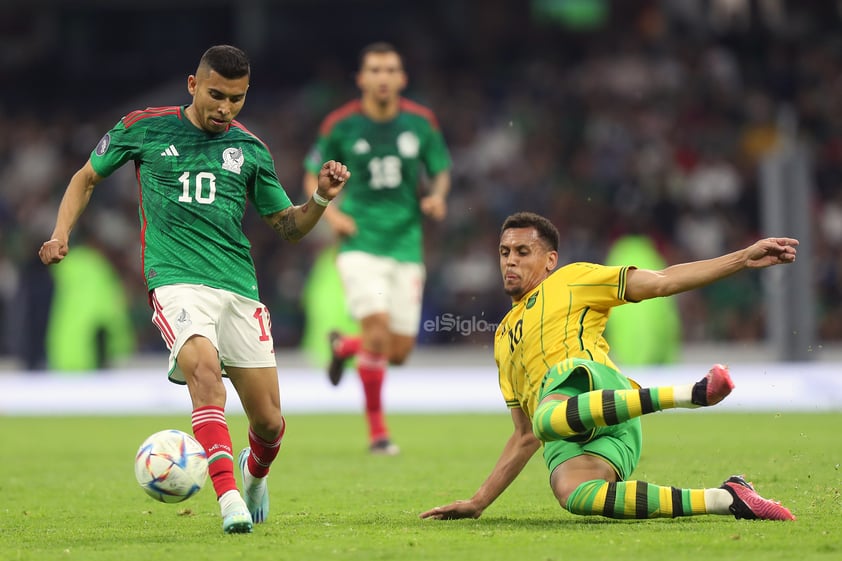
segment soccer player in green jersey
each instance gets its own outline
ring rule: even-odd
[[[327,373],[334,386],[339,383],[347,360],[355,355],[364,392],[371,453],[393,455],[400,450],[391,440],[383,412],[382,391],[387,364],[401,365],[413,350],[419,327],[425,271],[422,252],[422,222],[425,215],[441,221],[446,213],[446,196],[449,191],[451,159],[436,118],[430,110],[400,95],[408,83],[401,56],[391,44],[381,42],[368,45],[361,52],[356,82],[362,95],[329,114],[322,123],[316,144],[305,161],[305,190],[312,193],[316,187],[316,176],[321,158],[340,159],[354,172],[338,204],[326,210],[325,218],[340,239],[337,267],[341,277],[348,309],[361,328],[360,337],[330,333],[332,359]],[[423,172],[430,178],[426,196],[419,196],[418,188]]]
[[[508,217],[502,226],[499,254],[504,289],[514,304],[497,328],[494,347],[501,391],[511,412],[514,430],[490,475],[471,498],[422,512],[420,517],[439,519],[476,518],[507,488],[542,444],[552,491],[562,507],[575,514],[624,519],[640,519],[729,513],[740,519],[795,520],[788,508],[760,496],[742,476],[731,476],[719,488],[689,489],[655,485],[629,479],[639,460],[642,443],[640,416],[669,408],[692,408],[715,405],[728,395],[734,387],[726,367],[716,364],[700,382],[681,385],[644,388],[620,373],[608,356],[608,344],[602,336],[611,308],[631,302],[672,295],[709,284],[742,270],[794,262],[798,241],[790,238],[766,238],[738,251],[712,259],[670,266],[658,271],[578,262],[557,269],[559,233],[552,223],[537,214],[522,212]]]
[[[192,432],[207,452],[211,479],[218,497],[225,533],[246,533],[268,516],[269,500],[266,477],[278,451],[285,428],[281,407],[269,312],[259,300],[255,269],[241,224],[247,200],[283,239],[297,241],[315,226],[329,201],[339,193],[350,174],[343,164],[332,160],[320,166],[312,200],[294,207],[276,176],[273,159],[265,144],[235,120],[242,108],[249,88],[250,64],[246,54],[233,46],[222,45],[210,47],[201,58],[195,74],[187,78],[187,88],[193,102],[187,105],[151,108],[127,114],[102,138],[83,167],[73,175],[62,199],[51,239],[43,244],[38,254],[44,264],[58,263],[68,254],[70,234],[97,184],[127,162],[133,161],[139,185],[142,265],[154,322],[170,351],[169,380],[187,385],[193,406]],[[232,441],[224,414],[226,391],[221,376],[229,376],[249,420],[248,446],[239,455],[245,500],[236,487]]]

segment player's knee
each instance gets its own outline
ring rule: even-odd
[[[194,407],[202,407],[211,405],[221,407],[225,406],[227,393],[224,384],[211,378],[207,379],[200,377],[195,377],[191,379],[188,377],[188,387]]]
[[[200,363],[189,365],[182,364],[181,368],[188,386],[191,397],[195,407],[214,405],[224,407],[227,393],[218,366],[204,364]]]
[[[390,365],[398,366],[403,365],[407,360],[411,350],[407,350],[403,351],[392,352],[389,358]]]
[[[570,435],[560,434],[557,431],[552,425],[552,416],[556,407],[564,402],[558,401],[547,401],[539,405],[533,416],[533,432],[536,437],[543,442],[559,440]]]
[[[553,478],[553,493],[559,504],[563,509],[568,510],[569,499],[571,495],[579,486],[579,482],[569,482],[562,478]]]
[[[574,514],[587,514],[592,513],[584,505],[590,504],[593,496],[602,486],[608,482],[606,479],[597,478],[585,481],[584,482],[577,479],[561,477],[555,477],[552,481],[554,495],[562,508]]]
[[[255,434],[263,440],[269,442],[275,442],[285,429],[285,421],[279,410],[276,414],[268,415],[255,420],[251,423],[251,427]]]
[[[546,436],[545,423],[544,419],[548,414],[547,408],[548,403],[543,403],[538,406],[533,416],[532,423],[533,434],[544,443],[547,439]]]
[[[402,365],[407,361],[415,346],[415,337],[406,335],[391,333],[389,343],[389,360],[391,365]]]
[[[383,356],[384,355],[388,356],[390,351],[389,346],[389,336],[388,331],[382,331],[378,329],[372,329],[363,333],[363,339],[362,348],[372,353]]]

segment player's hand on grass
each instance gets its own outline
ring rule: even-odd
[[[427,518],[441,520],[446,520],[468,518],[479,518],[484,510],[470,500],[460,500],[447,505],[436,507],[420,514],[419,517],[423,519]]]
[[[67,242],[54,238],[43,243],[38,253],[39,257],[44,265],[48,265],[57,263],[64,259],[69,250]]]
[[[318,174],[318,181],[317,192],[322,197],[331,200],[338,195],[351,175],[346,166],[340,162],[331,160],[324,163]]]

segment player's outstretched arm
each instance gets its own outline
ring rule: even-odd
[[[521,408],[511,409],[514,426],[514,431],[507,442],[492,472],[471,499],[456,501],[447,505],[435,507],[420,514],[420,518],[426,518],[444,520],[466,518],[479,518],[483,512],[516,478],[540,446],[540,442],[533,434],[531,421]]]
[[[796,258],[796,249],[799,243],[795,238],[764,238],[741,250],[711,259],[674,265],[659,271],[640,269],[630,269],[627,275],[625,296],[626,300],[635,302],[657,297],[668,296],[704,286],[746,269],[764,268],[775,265],[793,263]]]
[[[64,259],[69,250],[69,237],[72,230],[88,203],[95,186],[102,178],[94,170],[89,159],[72,177],[61,200],[54,229],[50,239],[43,243],[39,250],[39,256],[42,262],[46,265],[57,263]]]
[[[324,163],[318,174],[316,189],[311,193],[311,199],[304,203],[264,217],[265,221],[285,239],[291,241],[298,241],[312,229],[321,217],[328,203],[339,194],[351,175],[346,166],[340,162],[332,160]]]

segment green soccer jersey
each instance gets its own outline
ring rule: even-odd
[[[251,201],[260,215],[272,214],[292,205],[277,177],[272,157],[263,142],[235,121],[224,133],[211,134],[194,126],[184,114],[185,106],[148,108],[130,113],[105,135],[91,154],[91,164],[99,176],[108,176],[128,161],[134,161],[139,185],[142,256],[143,273],[149,290],[162,286],[183,283],[204,285],[230,291],[258,301],[257,280],[249,242],[241,228],[247,199]]]
[[[422,263],[422,215],[419,205],[418,183],[423,168],[430,177],[451,168],[450,155],[435,117],[429,109],[402,97],[398,117],[388,122],[376,122],[363,114],[360,100],[351,101],[328,115],[321,126],[317,142],[305,161],[305,169],[316,174],[324,161],[333,159],[343,162],[352,174],[344,189],[339,204],[340,210],[353,218],[357,226],[357,235],[341,240],[340,251],[355,250],[393,258],[402,262]]]

